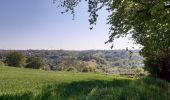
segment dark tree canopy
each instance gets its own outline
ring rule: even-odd
[[[143,47],[141,51],[141,53],[145,58],[145,67],[151,74],[155,76],[166,80],[170,80],[170,26],[170,1],[168,0],[83,0],[89,2],[88,3],[89,20],[90,24],[91,25],[96,24],[98,15],[97,12],[105,6],[110,13],[108,17],[108,24],[110,24],[110,34],[108,42],[111,43],[112,41],[113,43],[115,38],[123,37],[129,34],[133,35],[132,36],[132,39],[138,44],[142,45]],[[64,12],[69,12],[70,10],[73,15],[74,15],[74,9],[82,0],[60,0],[59,2],[61,7],[66,8]],[[57,0],[54,0],[54,2],[58,3]]]
[[[32,56],[30,57],[26,60],[27,66],[26,64],[26,68],[29,68],[38,69],[46,67],[46,63],[45,62],[41,57],[36,56]]]
[[[6,62],[8,66],[19,67],[23,67],[25,64],[25,55],[21,52],[12,52],[8,54],[7,55],[5,62]]]

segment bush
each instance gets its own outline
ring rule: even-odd
[[[6,62],[8,66],[21,67],[25,65],[25,55],[21,52],[14,52],[7,54],[7,56],[5,62]]]
[[[85,66],[82,71],[83,72],[97,72],[97,71],[96,67],[90,66]]]
[[[4,66],[5,65],[3,61],[0,60],[0,66]]]
[[[92,61],[85,62],[85,64],[84,64],[82,72],[97,72],[97,64],[95,60],[90,60]]]
[[[138,77],[142,76],[147,75],[147,74],[146,70],[145,72],[143,68],[139,67],[138,67],[134,69],[133,73],[134,73],[136,77]]]
[[[73,67],[70,67],[66,69],[66,71],[77,72],[79,71],[77,69]]]
[[[170,82],[170,76],[169,78],[170,74],[170,54],[168,52],[166,56],[165,57],[165,53],[163,57],[163,54],[157,57],[155,54],[154,57],[151,58],[151,57],[144,58],[147,60],[144,61],[145,65],[145,69],[153,76],[157,78],[161,78],[162,79]]]
[[[45,64],[41,69],[46,71],[51,69]]]
[[[26,63],[26,68],[40,69],[41,68],[47,70],[46,64],[44,60],[43,62],[43,59],[39,57],[35,56],[31,56],[33,57],[29,57],[26,61],[27,65]]]
[[[81,67],[82,69],[81,61],[80,61],[75,58],[66,58],[64,59],[60,62],[59,63],[57,66],[57,70],[61,71],[65,71],[70,68],[74,68],[79,71],[80,71]]]

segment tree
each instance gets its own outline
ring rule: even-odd
[[[92,61],[84,62],[84,66],[82,66],[83,70],[82,68],[82,72],[97,72],[98,71],[97,68],[97,64],[95,60],[90,60]]]
[[[170,81],[170,27],[170,1],[168,0],[86,0],[84,1],[88,1],[88,5],[89,9],[88,12],[90,12],[90,25],[96,24],[97,19],[98,15],[97,12],[105,6],[106,6],[108,11],[111,13],[108,17],[108,24],[110,24],[110,36],[108,41],[106,42],[109,43],[114,42],[114,39],[117,38],[126,36],[130,33],[132,35],[132,39],[138,44],[142,45],[143,47],[141,51],[141,53],[145,58],[145,69],[147,69],[153,76],[164,79]],[[61,7],[65,7],[66,8],[65,12],[71,11],[71,12],[74,16],[74,8],[78,5],[81,0],[61,0]]]
[[[42,69],[46,68],[46,64],[44,60],[41,58],[36,56],[33,56],[29,57],[26,61],[26,68],[40,69],[41,67]]]
[[[5,62],[9,65],[7,66],[19,67],[23,67],[25,64],[25,55],[21,52],[12,52],[8,54],[7,54]]]
[[[81,62],[75,58],[73,57],[70,57],[63,59],[58,65],[57,69],[60,71],[63,71],[68,69],[69,68],[76,68],[74,69],[79,70]]]

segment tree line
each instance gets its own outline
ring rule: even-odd
[[[4,61],[8,66],[19,67],[31,68],[36,69],[45,69],[47,68],[47,64],[46,63],[41,57],[34,55],[35,56],[26,57],[24,53],[22,52],[10,52],[12,53],[8,53],[6,56],[6,59]]]
[[[97,72],[97,67],[95,61],[87,62],[83,62],[78,60],[74,57],[70,57],[68,58],[62,59],[58,65],[59,66],[55,69],[50,69],[50,66],[49,66],[47,61],[46,61],[41,57],[37,55],[32,55],[28,57],[27,58],[23,52],[16,51],[14,52],[7,53],[5,58],[3,62],[1,60],[0,65],[4,65],[6,64],[7,66],[18,67],[23,68],[21,67],[28,68],[37,69],[48,70],[52,70],[65,71],[86,72]]]

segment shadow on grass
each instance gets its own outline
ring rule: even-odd
[[[111,81],[97,80],[80,81],[69,83],[65,83],[58,85],[50,86],[44,89],[42,94],[37,97],[37,99],[42,100],[88,100],[94,100],[98,99],[99,100],[104,99],[108,100],[108,99],[112,100],[113,99],[112,95],[113,97],[112,91],[114,90],[115,93],[117,92],[117,89],[126,87],[130,84],[131,80],[116,80],[116,79]],[[109,90],[112,89],[113,89],[113,90]]]
[[[0,96],[0,100],[31,100],[33,96],[33,94],[31,93],[25,93],[23,94],[9,95],[4,95]]]
[[[122,80],[116,79],[111,81],[97,80],[80,81],[68,83],[64,83],[62,84],[49,86],[44,88],[41,93],[37,96],[33,96],[33,93],[29,93],[21,95],[11,96],[9,96],[5,95],[0,97],[0,100],[170,100],[169,95],[168,88],[166,83],[149,79],[145,78],[147,79],[134,80],[136,81],[128,80]]]

